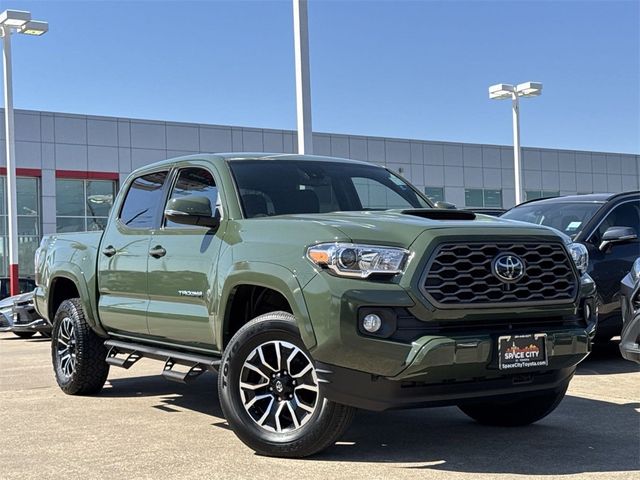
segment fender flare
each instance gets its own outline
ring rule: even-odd
[[[86,321],[97,334],[106,337],[107,333],[102,327],[98,320],[97,303],[91,301],[92,295],[97,291],[95,287],[95,280],[88,281],[79,266],[70,262],[64,262],[56,264],[49,277],[49,281],[47,287],[47,310],[50,311],[53,291],[52,287],[56,279],[64,278],[72,282],[75,286],[78,292],[81,304],[84,311]],[[52,321],[56,312],[51,312],[50,316]],[[94,284],[92,289],[89,284],[91,282]]]
[[[300,283],[293,272],[282,266],[266,262],[246,262],[234,263],[226,274],[220,297],[218,321],[216,328],[216,337],[220,351],[224,348],[222,344],[226,320],[226,311],[231,293],[237,287],[241,285],[256,285],[274,290],[283,295],[288,302],[296,319],[302,340],[309,350],[316,346],[316,339]]]

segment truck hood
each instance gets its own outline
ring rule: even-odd
[[[430,210],[401,210],[337,212],[321,214],[309,214],[287,215],[276,217],[282,220],[303,221],[311,222],[336,229],[355,242],[392,245],[406,248],[410,246],[418,236],[427,230],[458,228],[472,229],[471,233],[489,233],[488,230],[501,229],[508,229],[515,234],[550,233],[550,229],[535,225],[509,221],[486,215],[473,214],[465,211],[450,211],[434,209]]]

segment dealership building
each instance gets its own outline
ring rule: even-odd
[[[37,111],[16,110],[15,114],[19,247],[21,275],[33,274],[33,255],[42,234],[102,229],[117,189],[132,170],[162,159],[202,152],[296,152],[297,140],[295,131],[231,126],[198,124]],[[364,160],[383,165],[399,173],[435,200],[444,200],[462,207],[512,207],[515,200],[512,146],[458,143],[322,133],[313,133],[313,149],[315,154]],[[523,151],[524,187],[526,198],[531,199],[543,196],[636,190],[640,189],[640,155],[524,147]],[[1,108],[0,151],[0,277],[7,273],[7,250],[6,165],[4,112]]]

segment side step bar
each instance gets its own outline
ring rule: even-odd
[[[117,340],[110,339],[105,341],[105,346],[109,348],[107,356],[105,361],[110,365],[128,369],[141,358],[145,357],[165,362],[162,374],[166,379],[183,383],[189,382],[207,371],[217,371],[221,362],[220,358],[210,357],[202,355],[187,353]],[[176,366],[185,367],[187,371],[177,370]]]

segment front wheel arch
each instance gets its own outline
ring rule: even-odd
[[[281,310],[289,312],[294,316],[303,342],[308,349],[315,347],[317,342],[304,297],[302,293],[302,288],[293,272],[279,265],[262,262],[244,262],[240,265],[233,265],[224,277],[224,284],[222,289],[218,306],[218,316],[221,320],[216,327],[215,337],[217,341],[219,350],[223,351],[231,337],[225,334],[229,329],[230,315],[234,291],[235,293],[238,287],[247,286],[265,288],[275,292],[283,297],[286,301],[288,308],[276,308],[271,311]]]

